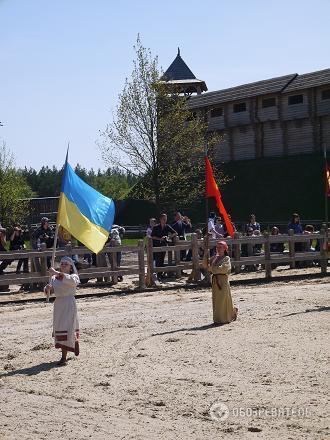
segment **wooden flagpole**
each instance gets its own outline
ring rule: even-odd
[[[209,260],[209,233],[208,229],[209,209],[209,201],[208,197],[205,196],[205,212],[206,230],[206,234],[204,240],[204,260],[207,272],[206,273],[205,277],[207,282],[211,281],[210,280],[210,277],[208,272]],[[208,153],[208,149],[207,140],[205,144],[204,159],[204,163]],[[207,177],[206,172],[206,167],[204,164],[205,170],[205,194],[206,192],[206,181]]]
[[[56,226],[54,238],[52,253],[51,262],[51,267],[54,267],[55,263],[56,251],[58,236],[58,232],[60,224],[59,225],[58,218],[58,213],[57,211]],[[65,172],[65,167],[68,160],[69,147],[70,143],[71,142],[68,142],[66,158],[63,172]],[[49,301],[50,294],[48,293],[47,293],[46,302],[50,302]],[[51,281],[51,275],[49,278],[49,284]]]

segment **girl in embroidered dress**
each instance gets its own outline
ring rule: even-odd
[[[58,271],[51,267],[48,272],[52,275],[50,283],[44,288],[45,294],[54,293],[55,299],[53,313],[53,336],[55,340],[55,348],[61,348],[62,352],[62,357],[57,365],[66,365],[68,351],[74,352],[77,357],[79,354],[79,323],[75,298],[76,288],[80,281],[74,262],[70,257],[63,257],[60,262],[60,270]]]
[[[231,265],[230,258],[228,255],[228,244],[224,241],[218,241],[216,247],[216,255],[210,259],[210,263],[209,270],[212,274],[212,292],[213,314],[213,320],[215,325],[225,324],[230,322],[236,320],[238,309],[233,305],[228,277],[231,271]]]

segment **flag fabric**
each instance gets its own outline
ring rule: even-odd
[[[325,163],[325,167],[326,187],[325,185],[326,191],[325,189],[327,197],[330,197],[330,168],[327,162]]]
[[[207,156],[205,156],[206,181],[206,190],[205,197],[214,197],[219,211],[223,218],[228,232],[232,238],[234,234],[234,229],[222,201],[220,192],[217,185],[213,175],[213,171],[209,160]]]
[[[109,232],[113,224],[115,210],[115,206],[112,199],[104,196],[86,183],[77,175],[67,161],[66,161],[62,183],[57,219],[57,223],[67,230],[78,240],[95,253],[101,252],[109,236]]]

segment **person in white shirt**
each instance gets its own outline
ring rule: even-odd
[[[73,352],[77,357],[79,354],[79,321],[75,297],[76,288],[80,281],[77,270],[73,261],[70,257],[63,257],[60,262],[60,270],[58,271],[51,266],[49,270],[51,277],[50,283],[46,285],[44,290],[46,295],[54,293],[55,297],[53,313],[53,335],[55,342],[55,348],[60,348],[62,351],[62,357],[58,363],[59,367],[67,364],[67,355],[68,351]]]

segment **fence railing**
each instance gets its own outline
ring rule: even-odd
[[[96,257],[96,267],[80,262],[79,276],[83,282],[94,277],[99,281],[109,281],[113,284],[117,284],[119,276],[130,275],[136,276],[140,290],[157,284],[157,274],[161,272],[172,273],[174,277],[180,277],[183,270],[191,270],[188,280],[197,282],[201,280],[203,275],[208,279],[208,275],[204,267],[202,254],[207,253],[216,246],[216,240],[208,240],[198,239],[196,233],[192,233],[190,241],[180,241],[176,236],[168,246],[154,247],[151,238],[148,238],[146,245],[143,240],[139,240],[137,246],[127,246],[105,247]],[[251,266],[260,266],[264,268],[266,279],[271,279],[274,267],[279,265],[288,264],[293,268],[300,262],[318,262],[322,274],[327,274],[327,264],[330,257],[329,246],[329,230],[322,229],[320,233],[295,235],[291,230],[288,235],[270,235],[266,233],[260,236],[241,237],[236,232],[233,238],[224,239],[228,243],[233,271],[238,274],[244,268]],[[48,282],[47,265],[52,253],[51,249],[42,248],[41,250],[24,250],[4,252],[0,253],[0,261],[26,259],[30,260],[30,273],[5,273],[0,276],[0,286],[37,284],[41,286]],[[56,249],[56,259],[66,255],[73,255],[82,256],[91,252],[85,247],[72,247],[68,245],[63,249]],[[117,268],[117,260],[116,256],[118,252],[129,253],[136,259]],[[161,252],[167,254],[166,264],[162,267],[157,267],[155,263],[155,254]],[[287,249],[283,252],[271,252],[271,245],[275,243],[285,243]],[[310,250],[311,241],[316,241],[317,249],[313,251]],[[183,258],[190,251],[190,261]],[[256,252],[256,245],[260,247]],[[242,247],[245,251],[242,256]],[[297,243],[301,244],[297,248]]]

